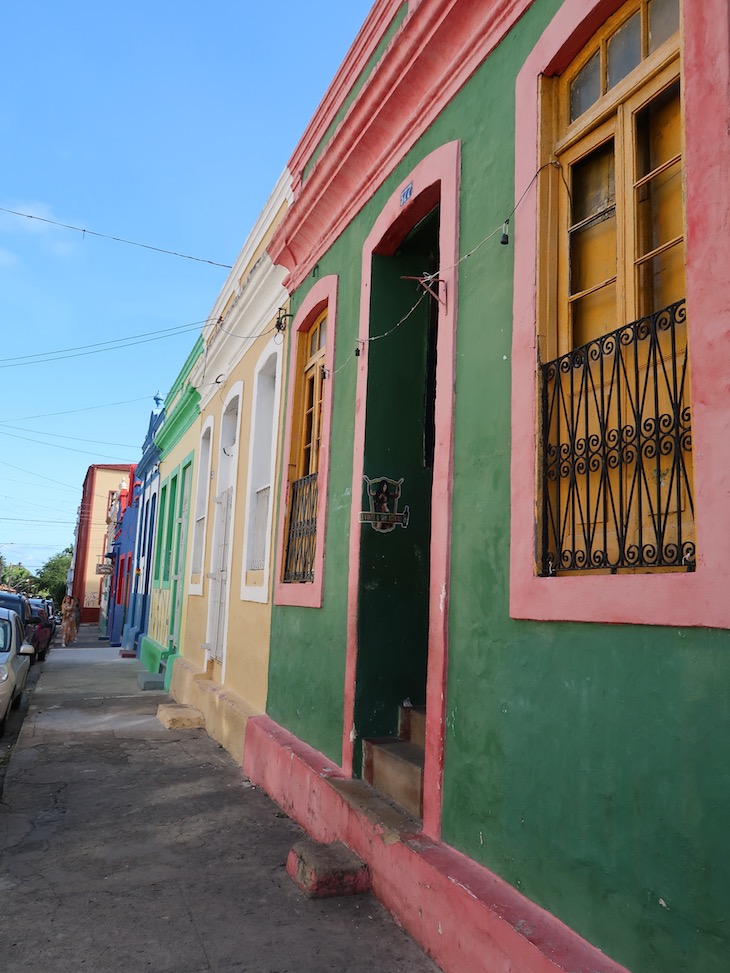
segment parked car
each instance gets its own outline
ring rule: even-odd
[[[48,605],[46,599],[36,598],[30,598],[29,600],[33,614],[39,616],[39,621],[36,625],[35,630],[36,658],[41,662],[46,656],[56,631],[56,620],[48,611]]]
[[[33,612],[29,600],[26,595],[19,592],[2,590],[0,592],[0,607],[8,608],[16,612],[20,618],[24,626],[30,626]]]
[[[20,619],[24,632],[25,640],[35,647],[35,627],[39,620],[39,616],[34,615],[29,601],[27,597],[21,593],[8,591],[0,591],[0,607],[9,609],[15,612]],[[35,656],[33,656],[31,664],[35,661]]]
[[[33,645],[26,641],[24,631],[18,614],[12,609],[0,607],[0,736],[4,731],[7,717],[11,708],[16,708],[20,703],[22,691],[26,681],[31,659],[35,650]]]

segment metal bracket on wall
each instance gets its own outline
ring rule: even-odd
[[[401,279],[406,280],[415,280],[419,282],[424,289],[434,298],[446,308],[447,307],[446,298],[446,281],[438,277],[429,275],[424,275],[420,276],[402,276]],[[443,297],[429,286],[432,283],[440,284],[443,289]]]

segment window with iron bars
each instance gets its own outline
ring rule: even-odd
[[[546,122],[542,146],[540,234],[543,242],[540,272],[542,300],[539,324],[540,366],[541,424],[541,549],[536,560],[539,574],[693,569],[695,554],[690,369],[686,320],[681,67],[678,0],[629,0],[607,21],[560,78],[544,79],[542,90]]]
[[[686,331],[686,308],[684,300],[591,341],[542,366],[542,575],[571,571],[671,568],[693,570],[695,562],[694,511],[691,471],[692,433]]]
[[[292,463],[290,468],[297,472],[289,484],[289,497],[287,515],[286,548],[283,576],[284,583],[305,583],[314,581],[317,526],[317,480],[322,428],[322,410],[324,394],[324,368],[326,347],[327,315],[326,310],[315,319],[311,327],[299,335],[298,352],[301,365],[296,400],[299,412],[294,418],[294,426],[297,433],[296,440],[292,442]]]

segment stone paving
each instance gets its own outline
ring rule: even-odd
[[[438,969],[371,895],[310,900],[294,885],[284,869],[289,851],[305,835],[264,793],[253,787],[227,753],[200,729],[169,730],[156,718],[157,707],[170,700],[163,692],[138,689],[142,666],[99,641],[95,628],[83,625],[78,642],[69,648],[54,647],[44,665],[7,768],[0,810],[0,967],[3,973],[74,973],[84,969],[105,973],[204,973],[318,973],[331,970],[352,973],[438,973]]]

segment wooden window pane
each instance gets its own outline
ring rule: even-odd
[[[600,217],[577,230],[571,233],[570,250],[570,294],[576,295],[616,276],[616,220],[614,207],[605,217]]]
[[[652,313],[684,297],[686,291],[685,276],[685,262],[684,245],[682,241],[638,265],[638,280],[640,307],[639,314],[644,315]]]
[[[616,282],[612,282],[574,301],[571,306],[572,330],[572,347],[578,347],[616,328]]]
[[[641,30],[641,14],[638,10],[626,23],[622,25],[608,41],[608,59],[607,78],[608,90],[612,88],[640,64],[642,57]]]
[[[316,392],[315,421],[312,460],[310,472],[317,472],[319,465],[319,455],[321,440],[321,428],[322,408],[324,392],[324,383],[322,379],[321,370],[319,365],[315,374],[317,391]]]
[[[314,413],[314,374],[312,370],[305,378],[303,427],[302,432],[302,451],[299,475],[307,475],[310,471],[312,448]]]
[[[305,394],[304,403],[306,412],[311,412],[314,402],[314,374],[312,370],[306,377],[305,375]]]
[[[636,115],[636,174],[638,179],[650,174],[660,167],[681,155],[680,92],[680,86],[678,81],[664,90]]]
[[[600,52],[596,52],[580,71],[573,81],[570,87],[570,120],[574,121],[596,102],[601,94]]]
[[[572,336],[569,341],[572,347],[580,345],[616,327],[616,298],[617,248],[614,143],[612,138],[571,166],[572,201],[571,210],[572,226],[569,233],[569,263],[571,306]],[[591,294],[582,293],[592,289]]]
[[[649,0],[649,53],[654,51],[679,30],[679,0]]]
[[[319,327],[319,341],[318,346],[319,350],[323,349],[326,342],[326,338],[327,322],[325,317],[321,323]]]
[[[616,197],[615,182],[614,143],[612,138],[571,166],[572,201],[571,210],[571,222],[573,226],[591,217],[599,216],[615,205]]]
[[[677,162],[637,188],[637,256],[641,257],[683,235],[681,164]]]
[[[680,84],[676,82],[663,91],[636,115],[635,127],[636,149],[636,238],[637,282],[640,314],[648,314],[685,296],[684,251],[683,236],[684,232],[682,180],[680,105]],[[643,258],[662,247],[667,249],[647,259]]]

